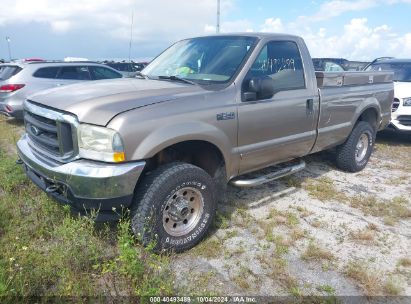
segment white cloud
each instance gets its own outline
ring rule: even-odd
[[[267,24],[281,24],[284,31],[291,34],[302,36],[305,40],[313,57],[340,57],[355,60],[371,60],[377,57],[385,56],[406,57],[410,57],[411,51],[411,33],[400,35],[386,24],[374,27],[370,26],[366,18],[354,18],[337,34],[330,35],[324,27],[314,31],[311,26],[297,26],[297,23],[291,23],[284,26],[282,21],[279,19],[268,18],[260,28],[260,31],[267,31]],[[270,32],[278,32],[278,28],[274,26]]]
[[[354,11],[359,11],[371,8],[379,4],[379,0],[360,0],[356,1],[336,0],[328,1],[322,4],[318,12],[312,16],[306,17],[311,21],[317,21],[329,19],[343,14],[347,12]]]
[[[136,41],[143,41],[164,39],[170,41],[189,36],[201,34],[205,31],[211,31],[213,22],[215,22],[216,0],[189,1],[183,0],[157,0],[153,1],[139,0],[123,0],[119,1],[113,0],[35,0],[2,0],[2,7],[7,9],[0,9],[0,26],[8,26],[15,23],[22,24],[32,22],[37,22],[50,25],[52,30],[58,33],[63,33],[77,29],[93,29],[120,39],[129,39],[131,14],[134,10],[134,36]],[[221,0],[223,15],[230,11],[234,4],[234,0]]]
[[[270,18],[266,19],[263,26],[261,30],[263,32],[282,32],[284,31],[284,27],[282,22],[280,18]]]

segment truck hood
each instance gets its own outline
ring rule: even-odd
[[[115,116],[126,111],[166,101],[171,101],[183,96],[199,94],[206,91],[199,86],[163,80],[157,80],[139,79],[125,79],[103,80],[79,83],[43,91],[29,97],[29,100],[57,109],[75,114],[81,122],[105,126]]]
[[[394,82],[394,96],[397,98],[404,98],[411,97],[411,82]]]

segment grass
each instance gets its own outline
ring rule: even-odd
[[[345,194],[338,191],[334,185],[334,181],[328,177],[322,177],[317,179],[309,179],[303,184],[303,188],[308,191],[309,195],[321,201],[329,201],[333,200],[338,201],[345,201],[347,198]]]
[[[92,215],[85,217],[73,216],[68,208],[63,207],[49,198],[29,181],[20,167],[15,165],[16,158],[12,148],[17,137],[16,133],[20,127],[0,120],[0,292],[0,296],[16,296],[20,297],[39,296],[107,296],[124,295],[128,296],[151,295],[167,295],[174,294],[173,276],[169,268],[170,257],[154,254],[150,247],[144,248],[137,243],[130,231],[130,223],[124,219],[116,226],[95,224]]]
[[[268,270],[268,275],[272,280],[276,282],[286,290],[292,295],[300,295],[300,291],[299,289],[297,280],[289,273],[287,266],[287,261],[283,257],[275,256],[277,255],[271,256],[261,254],[261,255],[256,256],[260,262]]]
[[[366,264],[360,261],[350,262],[346,267],[345,272],[346,276],[350,278],[355,280],[365,292],[369,296],[373,296],[378,294],[381,290],[381,283],[379,279],[378,273],[370,270]]]
[[[407,257],[403,257],[398,260],[398,265],[404,267],[411,267],[411,258]]]
[[[364,228],[366,229],[355,230],[357,231],[352,231],[350,234],[351,239],[358,241],[370,242],[374,241],[375,237],[375,232],[374,230],[369,228],[369,227]]]
[[[373,152],[374,157],[384,159],[391,161],[392,159],[392,155],[396,155],[396,162],[391,164],[389,168],[406,172],[409,172],[411,169],[411,163],[409,159],[409,154],[410,144],[409,140],[401,139],[403,140],[398,140],[398,133],[396,136],[392,136],[392,133],[388,133],[383,136],[380,135],[376,147],[374,154]]]
[[[203,257],[207,259],[212,259],[216,258],[223,257],[224,253],[224,249],[222,240],[217,239],[216,237],[213,237],[203,241],[196,246],[192,249],[189,252],[195,256],[199,256]]]
[[[282,211],[272,208],[269,213],[268,217],[267,218],[268,220],[272,220],[275,224],[280,225],[284,225],[290,228],[295,227],[299,222],[298,216],[294,213],[289,211]]]
[[[305,251],[302,255],[301,257],[303,260],[310,261],[315,261],[326,260],[330,261],[334,259],[335,258],[333,254],[328,250],[321,247],[313,242],[310,242]]]
[[[327,284],[323,284],[325,285],[321,285],[317,287],[317,291],[318,290],[327,294],[328,295],[335,295],[336,289],[331,286]]]
[[[411,218],[411,210],[409,207],[409,202],[407,198],[401,196],[395,197],[390,200],[379,200],[374,196],[356,196],[350,199],[350,203],[352,207],[360,209],[364,214],[383,218],[385,224],[392,225],[396,224],[399,220]]]
[[[400,281],[399,280],[392,277],[391,277],[387,279],[383,286],[384,293],[388,295],[395,296],[400,295],[403,290],[403,288]]]

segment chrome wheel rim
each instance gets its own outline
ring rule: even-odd
[[[204,209],[204,200],[200,191],[192,187],[184,187],[174,193],[167,202],[163,210],[163,226],[166,232],[172,236],[176,237],[185,235],[192,231],[196,227],[200,220]]]
[[[361,162],[365,157],[367,153],[369,146],[369,136],[365,133],[363,133],[360,137],[357,143],[356,148],[355,158],[357,162]]]

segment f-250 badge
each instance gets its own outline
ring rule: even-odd
[[[217,121],[224,120],[228,120],[235,119],[235,113],[233,112],[227,112],[223,113],[219,113],[216,115],[217,119]]]

